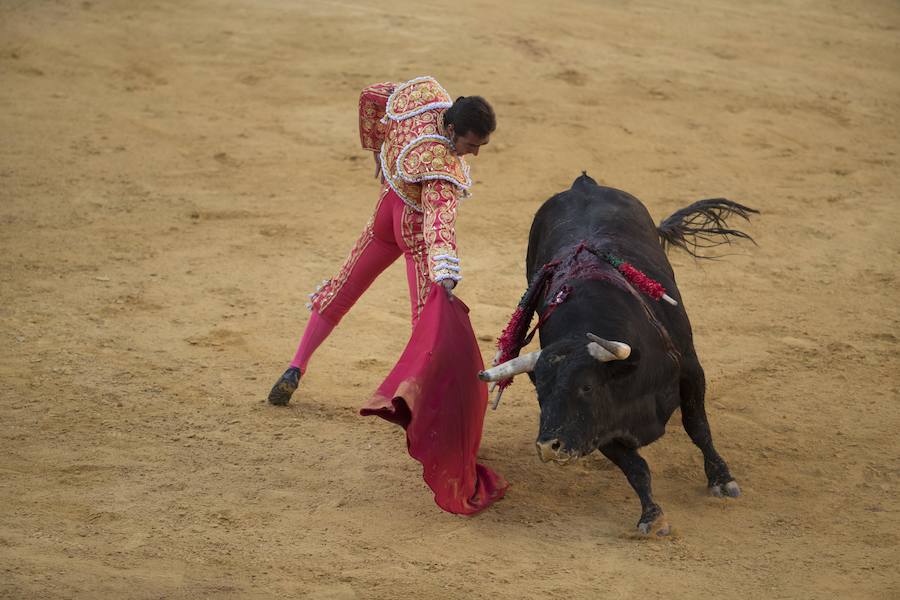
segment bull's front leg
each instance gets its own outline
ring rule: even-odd
[[[645,460],[638,454],[637,449],[626,446],[618,442],[613,442],[598,448],[605,456],[622,470],[631,485],[639,497],[642,508],[641,516],[637,526],[641,533],[663,536],[670,534],[670,527],[661,508],[653,501],[651,489],[651,477],[649,468]]]

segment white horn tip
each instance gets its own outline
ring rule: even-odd
[[[492,411],[493,410],[497,410],[499,403],[504,391],[504,389],[499,389],[494,399],[491,404]]]
[[[588,339],[592,340],[592,343],[596,343],[606,351],[612,355],[618,360],[625,360],[630,356],[631,348],[628,344],[622,342],[606,340],[589,332],[586,334]]]
[[[626,359],[630,356],[631,350],[630,346],[626,344],[618,342],[611,342],[615,345],[616,349],[613,353],[618,359],[622,360]]]

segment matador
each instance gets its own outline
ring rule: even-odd
[[[374,153],[376,176],[382,180],[381,190],[374,212],[344,263],[334,276],[324,281],[310,297],[311,314],[291,365],[274,385],[267,399],[274,405],[287,405],[305,371],[311,356],[380,273],[402,255],[405,257],[413,326],[417,322],[431,287],[440,283],[449,295],[462,278],[460,260],[457,254],[455,223],[459,199],[468,195],[472,183],[464,155],[477,155],[495,129],[496,121],[492,107],[481,96],[459,97],[454,101],[434,78],[425,76],[402,83],[378,83],[364,88],[359,99],[359,131],[362,148]]]

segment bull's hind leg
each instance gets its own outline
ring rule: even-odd
[[[698,363],[695,370],[684,377],[680,384],[680,403],[683,426],[694,444],[701,449],[704,459],[704,466],[710,492],[717,497],[723,496],[736,497],[740,495],[740,488],[730,473],[727,464],[714,447],[705,408],[705,378],[702,368]]]
[[[651,477],[649,468],[646,462],[638,453],[636,449],[617,442],[612,442],[599,448],[602,453],[622,470],[631,485],[638,495],[642,506],[642,513],[637,526],[641,533],[663,536],[670,534],[670,527],[661,508],[653,500],[651,490]]]

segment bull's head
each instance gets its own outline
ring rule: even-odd
[[[479,375],[485,382],[505,379],[519,373],[532,372],[534,379],[541,411],[539,434],[536,443],[539,456],[545,462],[552,460],[564,464],[592,452],[608,426],[609,411],[613,404],[611,385],[617,374],[616,362],[628,359],[632,350],[627,344],[605,340],[588,332],[587,341],[569,340],[554,343],[539,351],[524,355],[483,372]]]

